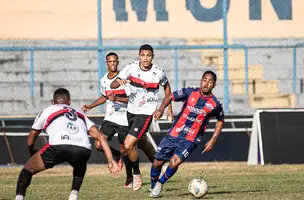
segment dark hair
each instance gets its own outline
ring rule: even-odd
[[[106,57],[107,58],[110,56],[116,56],[118,59],[118,55],[114,52],[111,52],[107,54]]]
[[[146,44],[142,45],[139,49],[139,53],[141,50],[148,50],[152,51],[153,54],[153,47],[152,46],[148,44]]]
[[[65,101],[69,101],[70,99],[70,94],[68,90],[64,88],[60,88],[56,89],[53,95],[53,100],[57,100],[57,102],[60,98],[60,101],[59,102],[62,103],[61,101],[63,100]]]
[[[214,82],[218,81],[217,80],[217,76],[213,71],[209,70],[208,70],[206,71],[205,71],[202,77],[202,78],[207,74],[209,74],[213,76]]]

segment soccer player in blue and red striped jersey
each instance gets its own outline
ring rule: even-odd
[[[215,117],[217,120],[212,138],[205,144],[204,152],[208,152],[212,149],[224,125],[224,115],[222,106],[215,96],[211,93],[216,84],[217,75],[212,71],[207,71],[203,74],[199,88],[184,88],[174,92],[169,96],[164,99],[159,109],[154,112],[154,118],[157,120],[162,116],[165,109],[170,103],[172,101],[183,101],[184,103],[181,111],[169,130],[167,135],[163,138],[158,147],[154,162],[151,167],[151,189],[150,197],[158,197],[162,190],[163,184],[176,173],[180,164],[182,164],[197,146],[201,139],[201,135],[204,133],[211,118]],[[170,160],[170,162],[165,173],[159,178],[161,172],[161,168],[165,162]]]

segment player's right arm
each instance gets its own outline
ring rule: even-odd
[[[85,112],[86,112],[99,105],[104,104],[107,100],[106,96],[102,95],[101,97],[92,103],[88,105],[86,104],[81,107],[81,109]]]
[[[191,88],[185,88],[181,89],[172,93],[170,94],[172,95],[166,95],[166,96],[163,100],[159,108],[155,111],[153,115],[156,120],[160,118],[163,114],[166,107],[173,101],[185,101],[188,97],[189,93],[190,93],[194,90]]]
[[[126,66],[123,70],[119,72],[118,76],[110,85],[111,89],[115,89],[128,83],[129,82],[128,78],[130,77],[131,73],[130,74],[131,67],[132,65],[130,64]]]
[[[118,167],[116,162],[114,161],[112,153],[109,146],[108,141],[104,134],[98,130],[96,126],[94,124],[89,130],[89,135],[94,139],[98,141],[103,149],[105,155],[108,162],[108,167],[110,172],[116,175],[117,175],[118,171]]]

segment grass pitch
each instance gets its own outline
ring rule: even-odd
[[[201,177],[207,181],[209,188],[208,193],[202,199],[251,199],[261,200],[280,199],[304,199],[304,165],[277,165],[255,166],[248,166],[244,163],[213,162],[215,163],[184,163],[174,177],[165,184],[161,199],[163,200],[170,199],[194,199],[187,191],[188,184],[192,178]],[[125,177],[124,170],[119,178],[114,178],[110,176],[105,165],[89,165],[78,199],[91,200],[110,200],[117,199],[121,200],[126,199],[130,200],[143,199],[150,199],[148,190],[150,186],[149,178],[150,164],[141,164],[141,169],[143,176],[143,188],[137,192],[123,188]],[[72,168],[64,165],[43,172],[37,175],[33,176],[32,182],[27,192],[26,199],[33,200],[53,200],[68,199],[71,186],[72,176]],[[0,200],[9,200],[14,199],[17,178],[22,166],[17,167],[4,167],[0,168]]]

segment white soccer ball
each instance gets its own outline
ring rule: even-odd
[[[207,192],[208,190],[208,186],[206,181],[201,178],[196,178],[192,180],[191,180],[188,186],[188,190],[192,195],[193,193],[194,197],[199,198],[203,197]]]

